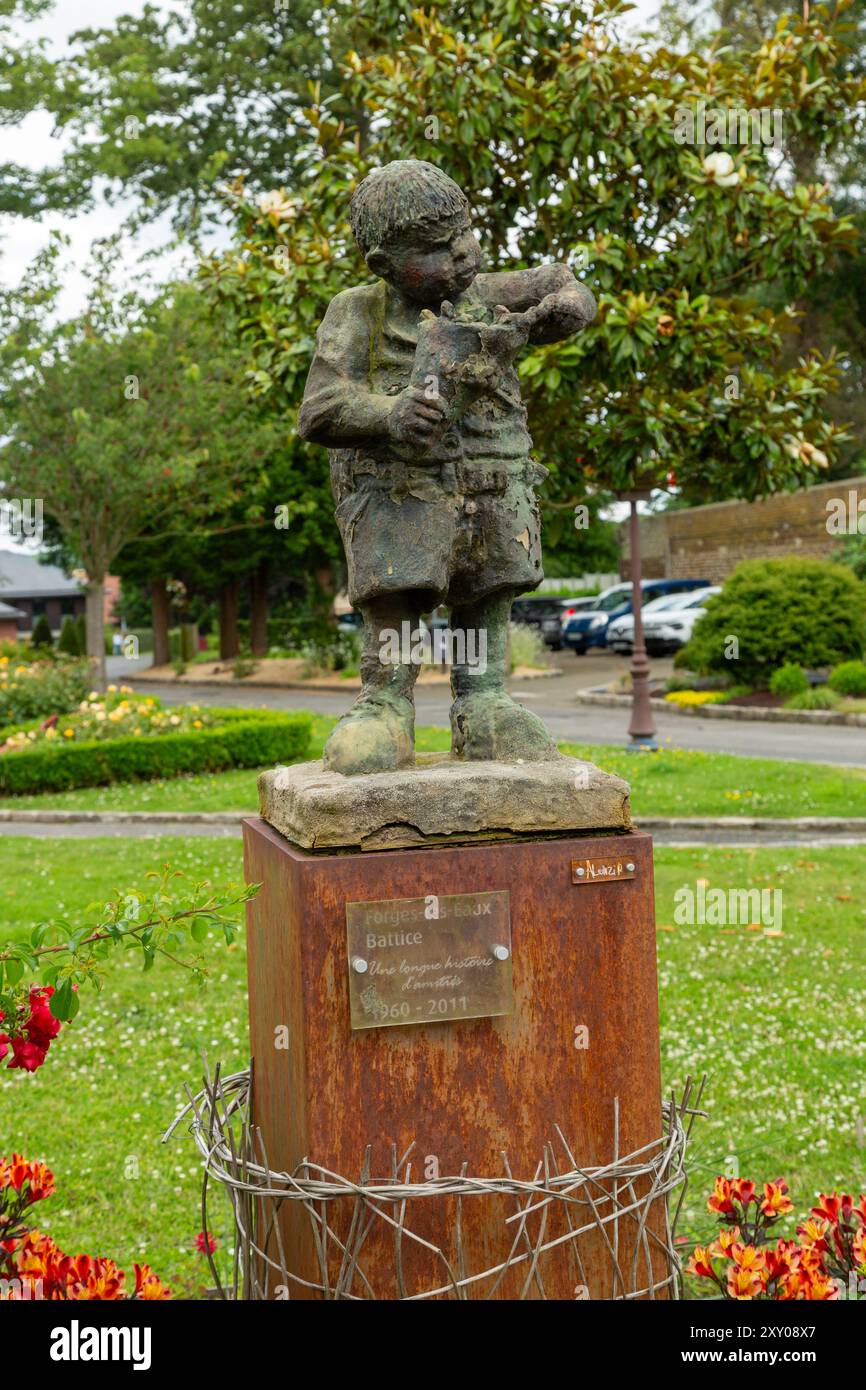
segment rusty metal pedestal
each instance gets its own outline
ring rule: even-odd
[[[567,836],[377,852],[311,853],[298,849],[261,819],[251,817],[244,825],[246,875],[264,887],[248,905],[248,965],[255,1122],[261,1131],[270,1169],[290,1171],[307,1158],[339,1174],[358,1179],[370,1145],[372,1174],[389,1178],[394,1144],[399,1155],[415,1140],[411,1180],[437,1175],[503,1175],[503,1151],[514,1177],[532,1179],[559,1125],[580,1167],[602,1165],[654,1141],[661,1129],[658,1012],[651,838],[640,832]],[[506,1016],[351,1028],[346,904],[489,892],[509,893],[513,998]],[[466,1268],[484,1270],[502,1260],[516,1229],[503,1223],[515,1210],[514,1196],[464,1198],[459,1216]],[[282,1213],[286,1259],[301,1278],[316,1283],[319,1267],[309,1216],[297,1206]],[[377,1297],[394,1297],[394,1231],[386,1223],[371,1230],[364,1248],[364,1268]],[[528,1296],[573,1299],[582,1280],[565,1245],[548,1253]],[[410,1204],[412,1228],[441,1248],[456,1217],[454,1198]],[[402,1252],[401,1285],[408,1296],[441,1282],[441,1268],[426,1249],[416,1243]],[[590,1234],[583,1248],[586,1297],[612,1298],[609,1253],[599,1235]],[[499,1282],[494,1297],[517,1297],[527,1274],[526,1264]],[[580,1214],[552,1202],[550,1232]],[[621,1255],[635,1239],[628,1220],[616,1231]],[[485,1298],[496,1281],[480,1279],[468,1296]],[[598,870],[593,865],[619,864],[619,870]]]

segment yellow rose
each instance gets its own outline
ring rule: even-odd
[[[69,738],[74,737],[74,729],[68,728],[63,731],[64,737]]]

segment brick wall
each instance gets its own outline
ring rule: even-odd
[[[732,501],[640,518],[643,576],[648,577],[695,577],[721,583],[742,560],[799,555],[810,558],[832,558],[847,537],[828,534],[828,500],[842,499],[855,519],[852,524],[856,527],[856,508],[850,508],[851,495],[866,504],[866,477],[830,482],[794,493],[781,494],[753,503]],[[624,579],[630,577],[628,523],[620,525],[621,573]],[[861,526],[866,531],[866,505]]]

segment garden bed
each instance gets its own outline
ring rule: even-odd
[[[55,791],[129,781],[172,778],[191,773],[213,773],[230,769],[266,766],[302,759],[308,749],[312,725],[310,715],[301,711],[287,712],[230,708],[199,713],[195,707],[162,712],[154,699],[144,702],[156,710],[160,727],[143,733],[137,713],[132,716],[136,726],[131,732],[116,731],[109,736],[88,737],[89,710],[59,720],[50,728],[33,724],[0,730],[0,741],[6,749],[0,755],[0,792],[9,795]],[[110,720],[117,708],[103,715]]]

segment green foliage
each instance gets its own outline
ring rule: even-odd
[[[155,738],[124,736],[105,741],[91,740],[40,745],[0,758],[0,790],[11,795],[98,785],[143,779],[176,777],[191,772],[223,771],[230,768],[265,766],[302,759],[308,746],[312,726],[308,713],[234,709],[219,710],[219,724],[195,732],[167,733]]]
[[[793,695],[785,701],[785,708],[796,710],[811,711],[831,710],[837,708],[841,702],[841,696],[826,686],[817,686],[798,694]]]
[[[866,663],[856,660],[840,664],[834,669],[829,678],[829,685],[831,689],[842,695],[856,698],[866,697]]]
[[[772,673],[769,685],[770,691],[774,694],[786,697],[798,695],[809,689],[809,681],[802,667],[794,663],[786,663]]]
[[[590,12],[569,4],[544,12],[531,0],[490,1],[489,22],[475,24],[462,12],[416,10],[394,50],[345,54],[347,96],[377,116],[362,136],[341,124],[315,94],[304,114],[315,134],[290,193],[275,190],[261,202],[237,180],[230,195],[239,226],[234,247],[204,263],[206,285],[232,311],[249,344],[252,387],[290,418],[298,403],[320,318],[334,293],[370,277],[351,240],[347,219],[350,193],[370,167],[396,157],[426,157],[441,165],[467,190],[489,270],[528,262],[550,257],[571,263],[599,297],[598,320],[574,340],[533,348],[520,359],[535,445],[553,474],[547,486],[557,501],[583,493],[664,484],[671,472],[689,497],[755,496],[811,482],[832,462],[840,434],[824,417],[821,404],[836,380],[835,364],[816,355],[783,364],[780,350],[795,324],[788,308],[832,258],[853,244],[853,226],[833,213],[822,185],[780,178],[764,145],[734,146],[734,177],[722,183],[705,159],[717,150],[676,142],[676,109],[722,95],[729,106],[782,108],[796,138],[812,140],[823,155],[844,140],[866,82],[845,72],[835,23],[822,10],[808,20],[787,16],[757,51],[718,46],[701,56],[619,38],[620,3],[598,0]],[[768,308],[771,286],[784,307]]]
[[[77,660],[59,659],[55,661],[39,661],[20,668],[10,663],[0,666],[0,726],[72,712],[91,689],[91,672],[88,663]]]
[[[866,535],[859,535],[848,540],[839,557],[841,561],[852,569],[859,579],[866,581]]]
[[[53,638],[50,625],[46,615],[42,614],[37,617],[33,627],[31,637],[31,643],[36,648],[53,647]]]
[[[74,617],[68,616],[63,619],[57,646],[58,652],[71,656],[84,655],[80,643],[79,628]]]
[[[866,639],[866,588],[845,566],[814,560],[790,558],[743,562],[726,581],[722,592],[709,600],[689,642],[679,651],[677,664],[698,672],[724,672],[746,683],[765,687],[775,670],[796,657],[801,666],[814,669],[861,657]],[[738,656],[734,661],[726,654],[731,636],[738,640]]]
[[[37,979],[41,988],[52,987],[55,991],[49,1005],[52,1015],[63,1022],[71,1021],[80,1009],[80,986],[103,987],[106,965],[116,948],[139,951],[143,971],[151,970],[158,955],[191,972],[204,985],[208,973],[200,947],[216,927],[227,946],[232,944],[238,931],[237,910],[258,891],[259,885],[231,885],[215,889],[211,881],[188,882],[185,875],[166,864],[161,872],[149,871],[147,893],[136,887],[117,894],[97,912],[91,903],[85,922],[72,923],[58,916],[38,923],[25,935],[0,945],[0,1011],[14,1037],[16,1013],[26,1004],[30,980]]]
[[[508,645],[510,667],[511,671],[520,666],[532,667],[540,669],[550,666],[550,661],[546,646],[538,630],[524,624],[510,623]]]

